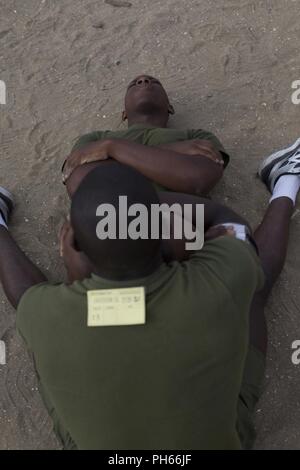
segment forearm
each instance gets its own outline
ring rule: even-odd
[[[0,225],[0,279],[5,293],[8,299],[14,308],[17,308],[20,299],[27,289],[37,284],[47,280],[43,274],[26,256],[18,246],[7,229]]]
[[[205,231],[214,226],[226,223],[242,224],[243,225],[249,226],[248,222],[243,217],[239,215],[231,209],[207,198],[179,193],[159,192],[160,202],[170,204],[178,203],[182,206],[185,204],[190,204],[193,206],[192,217],[193,217],[192,224],[196,226],[196,204],[204,204],[204,227]]]
[[[153,181],[171,190],[191,194],[202,194],[205,186],[205,192],[207,192],[215,185],[217,180],[221,178],[223,170],[221,166],[207,158],[201,158],[201,155],[189,155],[181,154],[172,150],[158,147],[147,146],[126,140],[117,139],[112,141],[109,150],[109,155],[116,160],[134,168],[148,178]]]

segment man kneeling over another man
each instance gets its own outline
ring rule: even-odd
[[[265,216],[252,237],[245,221],[231,210],[206,199],[177,193],[157,193],[149,181],[135,170],[113,161],[77,166],[68,180],[68,190],[72,194],[71,221],[64,225],[61,235],[61,251],[68,273],[69,283],[51,285],[39,269],[33,265],[15,243],[6,226],[13,206],[10,193],[0,187],[0,279],[9,301],[17,310],[17,326],[33,354],[43,399],[53,419],[56,431],[65,448],[94,449],[228,449],[251,448],[254,441],[253,412],[261,391],[267,342],[264,308],[272,288],[282,269],[286,255],[290,222],[300,185],[300,138],[295,144],[268,157],[260,167],[260,177],[272,194]],[[127,196],[128,206],[139,203],[150,209],[151,205],[160,203],[205,204],[206,241],[202,250],[184,253],[184,240],[137,239],[123,238],[99,240],[96,231],[100,219],[96,210],[102,202],[115,207],[118,221],[119,196]],[[260,261],[256,254],[255,243],[259,249]],[[222,228],[227,225],[232,225],[234,230]]]
[[[205,242],[202,250],[191,253],[186,261],[166,262],[164,258],[164,240],[98,239],[95,229],[100,218],[96,216],[97,207],[104,202],[114,205],[118,217],[118,196],[127,195],[128,205],[142,203],[147,207],[162,202],[205,203],[205,229],[224,223],[247,225],[245,221],[230,210],[206,199],[173,193],[157,193],[146,178],[134,170],[115,162],[109,162],[85,175],[72,198],[70,223],[63,226],[62,249],[71,284],[49,284],[42,273],[21,252],[4,226],[0,227],[1,271],[1,279],[8,298],[18,310],[17,326],[33,354],[43,397],[55,424],[56,430],[66,448],[93,449],[237,449],[242,446],[237,431],[237,409],[248,346],[249,327],[248,323],[249,309],[254,293],[263,286],[263,274],[259,259],[251,242],[226,235]],[[145,291],[146,314],[144,324],[128,325],[107,326],[88,326],[94,311],[88,311],[88,291],[143,287]]]

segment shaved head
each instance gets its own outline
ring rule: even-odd
[[[99,239],[97,235],[97,226],[100,220],[97,211],[100,204],[109,204],[114,207],[117,217],[116,233],[119,234],[119,196],[126,196],[128,205],[143,204],[148,210],[149,218],[151,211],[151,205],[159,203],[158,195],[149,180],[135,170],[115,162],[109,162],[109,164],[92,169],[83,179],[72,198],[71,209],[71,224],[74,230],[75,240],[78,250],[84,252],[95,268],[95,273],[108,279],[132,279],[146,276],[155,270],[161,262],[161,241],[153,239],[132,239],[128,237],[126,239],[116,238]],[[132,222],[128,216],[128,225]]]

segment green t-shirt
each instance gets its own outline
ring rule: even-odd
[[[73,148],[73,150],[83,147],[88,143],[104,139],[122,139],[131,140],[144,145],[155,146],[181,141],[196,139],[202,139],[211,141],[222,154],[226,166],[229,161],[229,156],[218,138],[210,132],[200,129],[181,130],[170,128],[160,128],[144,125],[146,124],[134,124],[124,130],[113,131],[109,130],[101,131],[97,131],[84,135],[78,139]]]
[[[230,237],[221,237],[205,243],[203,249],[191,255],[188,261],[181,263],[162,264],[158,270],[146,278],[127,282],[108,281],[94,275],[89,279],[69,285],[44,283],[31,288],[22,297],[17,314],[17,327],[33,354],[37,371],[42,388],[41,392],[61,436],[66,436],[80,449],[239,449],[240,443],[236,429],[238,399],[248,345],[248,311],[254,292],[262,287],[263,277],[260,263],[251,245]],[[87,290],[132,286],[144,286],[146,291],[146,325],[99,327],[87,327]]]

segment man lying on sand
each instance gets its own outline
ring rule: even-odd
[[[122,114],[122,121],[128,121],[128,129],[120,131],[96,131],[79,138],[63,166],[63,180],[71,197],[78,185],[77,177],[68,178],[77,166],[83,165],[82,172],[75,174],[82,178],[83,172],[91,171],[87,164],[92,162],[95,168],[100,161],[102,165],[112,159],[117,162],[125,164],[135,169],[151,180],[157,190],[169,190],[199,195],[207,195],[220,179],[229,161],[229,156],[221,143],[215,135],[202,129],[182,130],[167,128],[169,115],[175,113],[166,91],[158,79],[144,74],[137,77],[129,83],[125,96],[124,110]],[[183,256],[181,246],[174,241],[173,249],[177,248],[177,255]]]
[[[66,223],[61,236],[62,254],[72,283],[51,285],[39,269],[33,265],[17,246],[6,227],[11,209],[11,196],[1,189],[0,247],[0,278],[7,297],[17,311],[17,327],[33,354],[44,401],[54,421],[56,430],[66,448],[95,449],[225,449],[251,448],[253,442],[253,411],[260,392],[264,369],[267,339],[264,315],[264,308],[272,287],[282,268],[287,248],[289,225],[300,183],[300,140],[295,145],[268,158],[261,167],[260,176],[273,194],[262,222],[252,237],[246,222],[232,211],[204,198],[170,193],[157,194],[147,179],[131,168],[111,161],[95,169],[94,163],[77,167],[68,180],[73,192],[70,223]],[[140,202],[148,207],[157,202],[205,203],[205,231],[227,223],[234,229],[205,243],[203,249],[189,255],[187,261],[165,262],[161,240],[97,239],[97,207],[104,201],[118,208],[116,202],[118,195],[128,195],[128,204]],[[94,321],[95,309],[88,310],[88,291],[144,286],[146,293],[146,324],[126,326],[88,326],[88,321]],[[261,264],[266,275],[263,290],[263,275]],[[255,242],[260,254],[260,261],[256,254]]]
[[[129,166],[137,170],[155,183],[157,189],[166,189],[190,194],[207,195],[220,179],[223,173],[223,169],[228,163],[229,157],[219,140],[212,133],[202,130],[180,130],[167,128],[169,115],[174,113],[174,108],[170,103],[166,91],[157,79],[147,75],[141,75],[132,81],[128,86],[125,97],[125,109],[122,114],[122,119],[128,121],[128,129],[119,131],[101,131],[93,132],[82,137],[77,141],[70,156],[64,166],[64,180],[67,180],[73,169],[80,164],[110,158]]]

